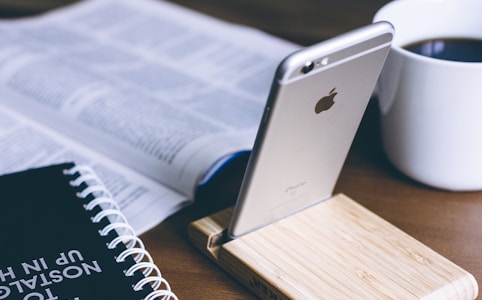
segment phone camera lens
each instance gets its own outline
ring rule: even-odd
[[[313,70],[314,66],[314,62],[308,62],[302,67],[301,71],[303,74],[307,74],[308,73],[312,70]]]

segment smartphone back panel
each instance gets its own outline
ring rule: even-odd
[[[246,171],[238,198],[229,230],[229,235],[234,238],[317,203],[331,196],[338,177],[359,125],[389,49],[393,33],[392,27],[386,23],[371,25],[296,52],[281,62],[276,74],[251,156]]]

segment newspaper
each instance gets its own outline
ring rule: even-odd
[[[88,0],[36,17],[0,22],[0,174],[48,164],[69,161],[92,165],[112,192],[130,222],[139,234],[151,228],[192,201],[198,182],[216,162],[237,152],[251,149],[276,66],[283,57],[295,50],[297,46],[254,29],[229,23],[162,1],[138,0]]]

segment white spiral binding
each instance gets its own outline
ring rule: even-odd
[[[116,257],[116,262],[123,262],[127,257],[131,256],[136,263],[123,273],[127,276],[133,276],[134,272],[140,270],[146,276],[133,286],[134,291],[140,291],[146,284],[150,284],[154,291],[148,294],[144,300],[150,300],[159,299],[166,300],[170,299],[177,300],[177,296],[172,292],[169,283],[163,278],[159,269],[154,263],[150,254],[149,254],[140,238],[135,235],[135,231],[129,224],[111,195],[91,168],[87,166],[75,166],[67,170],[64,170],[64,174],[71,175],[78,173],[80,175],[69,183],[73,186],[78,187],[84,183],[88,185],[77,196],[83,199],[92,194],[95,198],[83,206],[86,210],[90,211],[96,207],[100,207],[103,209],[91,219],[95,223],[100,222],[103,218],[108,218],[111,223],[99,231],[100,236],[106,236],[113,230],[117,231],[118,237],[114,238],[107,246],[109,249],[113,249],[120,243],[124,243],[127,249],[125,250]],[[163,285],[164,289],[158,289]]]

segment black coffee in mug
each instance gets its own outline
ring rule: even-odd
[[[482,62],[482,39],[458,38],[441,38],[437,39],[433,39],[420,41],[402,47],[407,50],[421,55],[438,59],[463,62]]]

